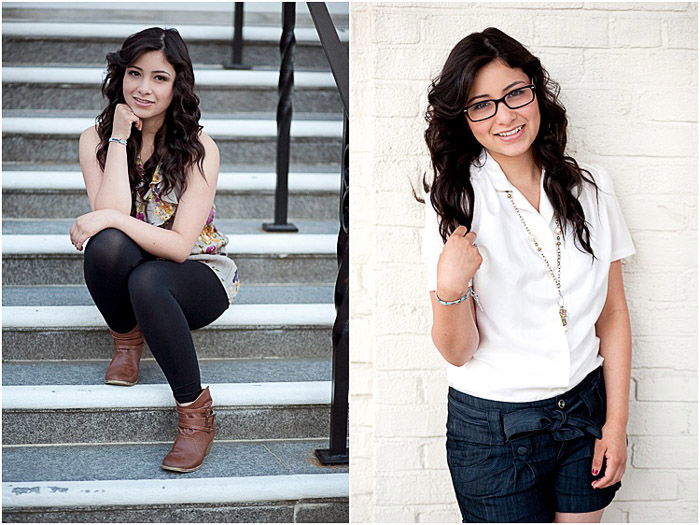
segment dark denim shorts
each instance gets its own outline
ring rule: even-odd
[[[605,421],[606,401],[602,367],[598,367],[574,388],[564,394],[541,401],[518,403],[493,401],[472,396],[450,388],[448,397],[447,460],[464,522],[553,522],[555,512],[579,513],[596,511],[607,506],[612,500],[621,483],[602,489],[591,488],[591,482],[605,475],[605,461],[599,475],[593,476],[591,472],[595,440],[601,437],[601,429]]]

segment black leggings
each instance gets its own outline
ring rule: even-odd
[[[122,231],[109,228],[92,237],[85,248],[84,263],[85,281],[95,303],[110,328],[117,333],[129,333],[138,323],[152,353],[165,375],[177,401],[183,403],[195,400],[202,391],[198,361],[191,334],[192,330],[208,325],[220,316],[228,307],[228,299],[224,288],[212,269],[198,261],[188,260],[182,263],[159,259],[143,250]]]

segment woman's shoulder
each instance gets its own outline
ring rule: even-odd
[[[583,175],[587,178],[593,180],[599,191],[602,191],[606,193],[614,193],[612,178],[606,168],[597,164],[585,162],[579,163],[579,167],[583,170]],[[589,183],[584,181],[584,191],[593,191],[593,186]]]
[[[81,164],[94,161],[96,157],[96,152],[100,142],[100,138],[97,130],[95,126],[91,126],[82,132],[79,139],[79,157]]]
[[[97,127],[93,125],[85,129],[80,135],[80,141],[82,142],[84,141],[94,143],[99,143],[100,139],[98,132]]]
[[[218,156],[218,147],[216,143],[207,133],[201,130],[198,137],[201,143],[204,147],[207,154],[215,152]]]
[[[219,150],[214,140],[207,134],[203,131],[200,131],[198,137],[199,140],[204,149],[204,154],[202,158],[202,163],[195,163],[191,166],[190,177],[194,176],[198,174],[203,174],[207,180],[214,176],[214,181],[218,175],[220,159]]]

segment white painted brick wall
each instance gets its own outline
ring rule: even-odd
[[[352,236],[351,245],[351,521],[356,522],[459,522],[459,515],[445,461],[446,381],[443,361],[429,341],[430,313],[420,252],[423,206],[415,202],[410,191],[430,165],[423,139],[427,89],[454,44],[467,34],[493,25],[520,40],[537,55],[561,86],[571,128],[569,152],[579,160],[608,168],[639,253],[623,264],[634,335],[634,349],[629,427],[630,443],[628,465],[622,489],[603,517],[605,522],[697,522],[697,7],[695,3],[561,3],[422,4],[398,3],[353,3],[351,7]]]

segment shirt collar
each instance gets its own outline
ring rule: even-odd
[[[490,154],[483,148],[477,162],[480,168],[488,177],[496,191],[515,191],[515,187],[508,180],[500,166]]]
[[[508,179],[498,163],[484,148],[481,153],[477,161],[478,167],[488,178],[497,192],[505,192],[509,191],[513,192],[514,201],[517,207],[521,209],[531,210],[534,213],[538,213],[534,208]],[[553,219],[555,213],[544,189],[544,169],[540,180],[540,194],[539,213],[549,224]]]

